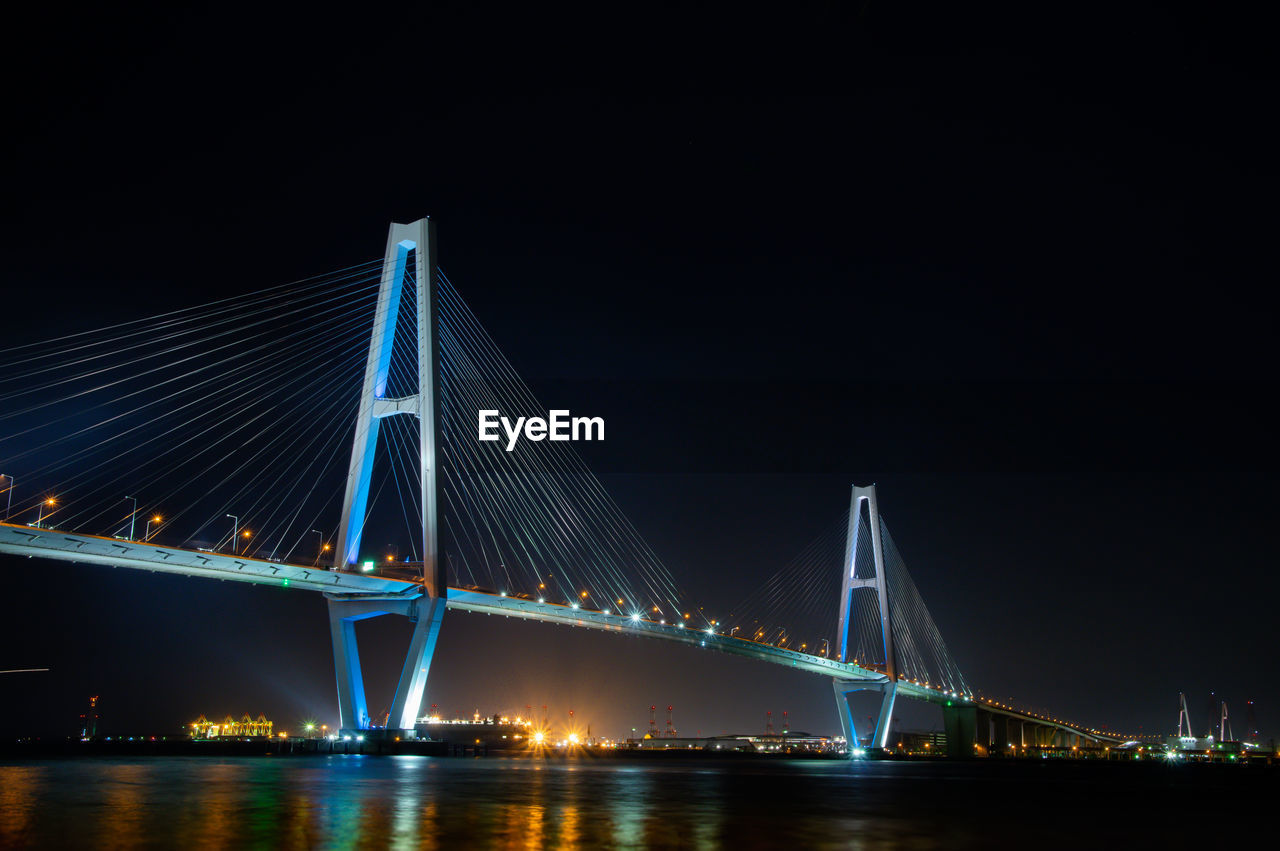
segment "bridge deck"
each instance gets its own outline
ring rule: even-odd
[[[106,537],[0,522],[0,553],[143,570],[312,591],[338,596],[413,597],[421,593],[421,585],[411,579],[364,573],[338,571],[198,549],[193,550],[133,540]],[[465,588],[450,587],[446,605],[451,609],[541,621],[624,634],[640,635],[735,654],[816,674],[875,684],[888,681],[883,673],[853,664],[732,636],[617,614]],[[986,711],[1034,722],[1108,742],[1113,739],[1069,725],[992,704],[982,704]],[[897,688],[901,696],[942,704],[964,698],[924,684],[900,681]]]

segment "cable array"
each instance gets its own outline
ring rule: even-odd
[[[891,536],[882,516],[881,528],[895,650],[899,674],[910,680],[926,685],[935,685],[960,694],[969,694],[968,686],[951,656]]]
[[[728,631],[741,638],[835,658],[838,653],[835,630],[838,614],[841,566],[844,555],[848,514],[837,517],[795,557],[733,606],[726,622]]]
[[[157,538],[166,542],[311,563],[333,527],[304,544],[338,498],[354,411],[352,387],[358,387],[377,290],[380,260],[314,278],[6,351],[0,354],[0,471],[10,476],[4,508],[11,519],[93,534]]]
[[[730,630],[747,639],[834,658],[839,655],[838,624],[841,586],[847,552],[849,517],[844,513],[793,559],[733,608]],[[907,680],[965,694],[969,691],[936,626],[882,518],[880,522],[897,673]],[[884,671],[887,666],[877,593],[874,586],[854,588],[851,592],[847,660],[866,668]],[[854,578],[870,580],[876,577],[874,554],[868,519],[860,514],[857,519],[856,550],[853,554]]]
[[[100,535],[146,539],[297,563],[320,564],[337,528],[383,263],[372,261],[322,276],[0,352],[0,505],[11,520]],[[434,269],[439,362],[441,546],[450,584],[635,616],[650,621],[702,629],[827,657],[838,656],[837,617],[849,522],[844,513],[781,570],[755,588],[721,624],[693,603],[568,441],[477,441],[477,412],[492,409],[511,417],[550,416],[445,275]],[[362,518],[362,552],[379,551],[378,560],[420,562],[423,522],[418,418],[398,415],[381,418],[366,516]],[[885,561],[898,669],[906,679],[967,693],[967,689],[882,519]],[[419,393],[415,255],[410,255],[401,284],[384,395],[390,399]],[[886,666],[875,590],[860,588],[852,594],[849,660],[873,669]],[[855,576],[873,578],[875,569],[867,521],[859,515]]]
[[[443,497],[450,569],[461,584],[474,584],[490,590],[645,616],[649,620],[705,626],[667,569],[568,442],[520,441],[511,452],[502,443],[477,441],[477,411],[497,410],[508,416],[548,416],[548,410],[535,397],[443,273],[439,279],[439,335],[441,372]]]

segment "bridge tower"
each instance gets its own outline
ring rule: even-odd
[[[436,398],[439,364],[435,278],[437,259],[434,224],[426,219],[390,226],[364,379],[358,409],[333,570],[347,570],[357,562],[366,513],[381,418],[398,415],[416,416],[419,423],[423,559],[421,583],[412,595],[382,596],[327,594],[342,730],[363,732],[373,727],[368,713],[355,630],[358,620],[389,614],[405,616],[415,623],[387,722],[386,734],[412,735],[425,688],[427,675],[445,608],[447,577],[439,556],[439,497],[436,454],[440,441],[440,411]],[[404,281],[413,259],[418,385],[416,394],[395,398],[385,397]]]
[[[1194,738],[1194,734],[1189,716],[1185,693],[1179,693],[1180,708],[1178,726],[1178,737]],[[1184,733],[1184,726],[1186,732]]]
[[[880,680],[850,680],[833,677],[833,687],[844,736],[850,757],[859,740],[847,696],[855,692],[870,691],[881,695],[880,713],[871,736],[871,747],[886,748],[897,690],[897,668],[883,547],[881,524],[874,484],[866,487],[853,486],[846,543],[837,638],[840,661],[847,663],[853,595],[862,589],[873,589],[877,598],[885,673]],[[859,576],[857,568],[859,547],[865,548],[869,543],[873,559],[875,576]],[[870,541],[860,540],[863,532],[860,520],[864,502],[866,506]]]

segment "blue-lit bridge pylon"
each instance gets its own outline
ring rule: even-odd
[[[365,522],[381,418],[399,415],[414,416],[418,421],[423,560],[420,591],[408,594],[380,595],[327,592],[341,725],[344,730],[369,730],[375,726],[368,712],[356,633],[356,621],[388,614],[406,616],[415,624],[386,723],[387,733],[412,736],[422,701],[431,662],[446,606],[447,580],[439,555],[439,497],[436,454],[440,443],[440,413],[435,391],[439,373],[438,345],[435,338],[436,318],[435,280],[436,256],[434,224],[425,218],[409,224],[392,224],[389,232],[355,430],[338,534],[334,570],[351,569],[357,562]],[[405,278],[411,270],[415,285],[411,296],[415,299],[417,382],[416,392],[389,399],[387,388]]]
[[[848,698],[851,693],[866,691],[878,693],[881,697],[878,717],[870,738],[871,747],[884,748],[887,744],[897,691],[898,679],[881,526],[874,484],[867,487],[853,486],[848,527],[846,553],[842,575],[840,611],[837,632],[840,661],[846,661],[851,648],[849,643],[854,595],[860,591],[874,591],[878,612],[884,675],[882,680],[849,679],[836,676],[832,681],[843,734],[847,744],[847,754],[852,755],[859,739]],[[868,542],[871,547],[875,574],[870,577],[858,575],[860,544],[864,553]],[[867,505],[869,520],[863,524],[861,516],[863,502]]]

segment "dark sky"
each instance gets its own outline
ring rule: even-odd
[[[656,550],[688,585],[727,607],[798,551],[847,505],[849,484],[877,482],[882,510],[951,650],[973,686],[1091,724],[1158,733],[1173,727],[1179,690],[1198,716],[1212,690],[1240,717],[1253,698],[1265,736],[1280,733],[1280,687],[1274,677],[1276,579],[1275,324],[1267,237],[1274,233],[1274,70],[1259,22],[1147,7],[1087,11],[1072,3],[1008,13],[873,3],[784,4],[767,13],[698,14],[654,3],[559,17],[543,11],[471,17],[451,7],[327,18],[224,11],[26,13],[11,21],[7,64],[3,330],[8,343],[27,342],[246,292],[378,257],[388,222],[433,216],[448,274],[543,401],[606,416],[609,439],[586,456]],[[267,711],[281,726],[336,716],[324,602],[318,597],[140,573],[4,559],[10,614],[0,627],[0,668],[49,665],[53,673],[0,679],[0,730],[63,733],[88,693],[102,693],[107,732],[167,731],[196,715]],[[754,663],[571,630],[450,614],[427,693],[448,712],[515,710],[545,703],[613,735],[646,722],[648,704],[675,704],[677,726],[706,733],[762,727],[766,709],[820,733],[838,729],[827,683]],[[372,679],[388,677],[403,628],[387,619],[366,638]]]

